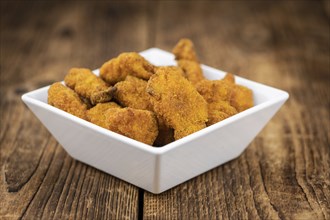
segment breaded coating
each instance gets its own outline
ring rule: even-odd
[[[87,106],[82,101],[79,97],[77,93],[74,92],[74,91],[60,83],[61,82],[57,82],[53,84],[49,87],[48,94],[48,103],[53,106],[69,113],[86,120],[86,116]]]
[[[204,80],[199,83],[196,86],[197,91],[201,94],[208,103],[216,102],[220,100],[223,101],[230,101],[230,99],[232,95],[232,89],[233,85],[232,84],[222,80]]]
[[[175,58],[177,61],[178,65],[183,71],[185,76],[191,83],[195,85],[202,80],[205,79],[196,54],[194,46],[191,40],[187,39],[181,39],[174,48],[172,52],[175,56]]]
[[[194,61],[186,60],[178,60],[178,65],[183,71],[186,78],[194,85],[205,79],[203,75],[203,73],[199,63]]]
[[[197,84],[196,88],[200,94],[204,97],[208,104],[208,108],[209,120],[207,124],[208,126],[218,122],[238,113],[244,110],[253,106],[253,95],[251,90],[243,86],[235,84],[235,78],[233,74],[227,73],[223,79],[219,80],[204,80]]]
[[[106,118],[105,116],[108,110],[111,109],[118,108],[122,108],[117,103],[113,102],[108,102],[106,103],[99,103],[95,106],[87,111],[87,117],[89,121],[93,123],[102,127],[107,128]]]
[[[252,107],[253,107],[254,103],[253,94],[252,90],[244,86],[238,85],[234,85],[232,92],[232,94],[230,100],[230,104],[237,109],[238,112],[240,112]]]
[[[114,87],[116,88],[116,90],[114,94],[114,98],[123,106],[125,107],[129,107],[137,109],[148,110],[153,111],[153,109],[152,105],[150,101],[150,95],[146,92],[147,82],[147,81],[131,76],[127,76],[125,80],[117,83]]]
[[[97,92],[93,93],[90,98],[91,103],[94,105],[98,103],[102,103],[107,102],[111,100],[115,91],[115,88],[113,87],[108,87],[107,89]]]
[[[240,112],[252,107],[254,106],[253,94],[252,90],[244,86],[235,84],[235,78],[233,74],[229,73],[228,72],[222,80],[228,83],[232,83],[233,87],[232,86],[232,91],[230,99],[230,105],[231,105],[236,108],[237,111]]]
[[[147,91],[152,97],[151,99],[155,113],[164,119],[166,125],[174,129],[174,138],[177,140],[202,129],[205,128],[208,116],[207,109],[207,103],[190,82],[182,76],[182,71],[180,68],[170,67],[160,67],[148,82]]]
[[[197,91],[204,97],[208,104],[208,121],[207,125],[209,126],[225,119],[237,113],[236,109],[230,105],[230,100],[232,96],[233,86],[234,86],[231,81],[230,77],[219,80],[204,80],[197,84],[196,87]]]
[[[112,97],[114,91],[113,87],[109,87],[106,82],[105,82],[100,78],[93,74],[91,70],[83,68],[72,68],[66,76],[64,80],[66,85],[77,92],[81,96],[90,100],[90,102],[94,105],[98,103],[110,101]]]
[[[120,61],[118,57],[116,57],[106,62],[101,66],[100,71],[100,77],[105,81],[111,85],[117,84],[116,83],[124,80],[129,73],[126,71],[122,71],[120,64],[119,60]]]
[[[233,83],[234,85],[235,81],[235,76],[234,75],[230,73],[226,73],[225,77],[221,80],[225,81],[229,83]]]
[[[121,68],[129,73],[128,75],[131,75],[142,79],[147,80],[154,74],[154,67],[155,66],[150,63],[143,57],[139,54],[135,52],[132,52],[128,53],[123,53],[118,57],[119,59],[120,64]]]
[[[150,111],[145,110],[141,110],[130,108],[124,108],[120,109],[116,108],[107,111],[106,118],[107,128],[112,131],[144,143],[149,145],[153,144],[158,134],[158,127],[156,117],[154,113]]]
[[[238,113],[236,109],[232,106],[231,106],[229,102],[225,101],[216,101],[218,102],[213,102],[208,104],[208,119],[207,126],[209,126],[225,119]]]
[[[107,103],[99,103],[94,107],[88,110],[87,114],[89,121],[104,128],[108,129],[114,132],[124,135],[128,137],[147,144],[152,145],[158,135],[158,128],[156,116],[153,112],[145,110],[141,110],[130,108],[122,108],[117,104],[113,102]]]
[[[100,67],[100,76],[95,75],[90,69],[80,68],[74,68],[70,69],[64,80],[65,84],[61,83],[55,83],[48,89],[48,103],[56,107],[99,126],[149,145],[160,147],[182,138],[234,115],[248,108],[252,107],[254,103],[252,90],[244,86],[235,84],[235,76],[228,72],[222,79],[214,80],[209,80],[204,77],[202,66],[199,61],[193,42],[183,37],[175,46],[172,51],[178,66],[156,66],[147,61],[144,57],[135,52],[125,52],[106,62]]]
[[[103,64],[100,69],[100,74],[101,78],[107,82],[112,85],[116,84],[116,83],[125,80],[126,76],[131,75],[142,79],[147,80],[154,74],[155,67],[140,55],[135,52],[127,52],[121,54],[117,57],[110,60]]]
[[[192,61],[199,62],[198,57],[195,50],[193,42],[189,39],[185,38],[181,39],[180,39],[173,49],[172,52],[175,56],[176,60],[188,60]]]
[[[125,79],[125,81],[133,82],[134,83],[138,83],[142,82],[142,81],[147,83],[147,81],[134,76],[128,75]]]

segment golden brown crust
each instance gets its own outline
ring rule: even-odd
[[[101,66],[100,71],[100,77],[104,80],[111,85],[117,84],[116,83],[124,80],[128,74],[128,72],[126,71],[122,71],[120,65],[120,61],[118,57],[116,57],[106,62]]]
[[[121,106],[120,106],[114,102],[109,102],[107,103],[99,103],[95,106],[87,111],[87,117],[89,121],[93,123],[102,127],[107,128],[106,118],[105,114],[106,116],[107,111],[108,111],[115,108],[121,108]]]
[[[131,75],[142,79],[147,80],[154,74],[154,66],[150,63],[143,57],[139,54],[135,52],[132,52],[128,53],[123,53],[119,56],[120,64],[121,68],[130,73],[127,75]]]
[[[173,51],[179,67],[168,66],[164,67],[157,67],[151,64],[140,55],[134,52],[122,53],[117,57],[104,63],[100,69],[100,78],[93,74],[89,69],[77,68],[72,68],[64,79],[67,87],[59,83],[53,84],[49,90],[48,102],[52,105],[95,124],[115,132],[150,145],[163,146],[225,119],[253,106],[253,97],[252,90],[240,85],[235,85],[235,76],[229,72],[220,80],[207,80],[204,76],[193,43],[188,39],[181,39],[174,48]],[[113,97],[117,103],[109,102]]]
[[[181,39],[179,41],[173,49],[172,51],[175,56],[176,60],[188,60],[192,61],[199,62],[198,59],[197,54],[196,54],[193,42],[189,39],[185,38]]]
[[[107,103],[99,103],[94,107],[88,110],[87,114],[89,121],[93,123],[102,127],[136,140],[147,144],[152,145],[156,138],[158,134],[158,127],[156,117],[154,113],[150,111],[145,110],[141,110],[130,108],[122,108],[117,104],[113,102]]]
[[[191,83],[195,85],[202,80],[205,79],[196,54],[193,43],[188,39],[181,39],[174,48],[173,51],[174,56],[175,54],[175,58],[177,61],[178,65],[183,71],[185,76]]]
[[[126,108],[120,109],[117,108],[107,112],[106,117],[107,128],[110,130],[149,145],[153,144],[158,134],[158,127],[156,117],[154,113],[150,111],[144,110],[139,110],[130,108]]]
[[[53,106],[67,112],[76,116],[83,119],[86,119],[86,115],[87,107],[79,97],[78,94],[69,88],[65,86],[59,82],[58,82],[51,85],[48,91],[48,103]]]
[[[214,124],[225,119],[238,113],[236,109],[232,106],[231,106],[229,102],[225,101],[216,101],[218,102],[213,102],[208,104],[208,119],[207,126],[213,125]]]
[[[252,107],[253,107],[254,103],[253,93],[252,90],[246,87],[241,85],[235,84],[235,78],[233,74],[229,73],[228,72],[222,80],[222,81],[233,84],[232,85],[232,91],[229,102],[230,102],[230,105],[236,108],[238,112],[240,112]]]
[[[116,88],[114,87],[109,87],[106,89],[101,91],[95,92],[91,95],[90,100],[93,105],[97,104],[98,103],[104,103],[110,101],[112,99],[114,92],[115,94]]]
[[[142,79],[147,80],[154,74],[154,69],[155,67],[151,64],[139,54],[135,52],[127,52],[121,54],[117,57],[110,60],[103,64],[100,69],[100,77],[113,86],[116,83],[125,80],[126,76],[131,75]]]
[[[208,126],[218,122],[238,113],[244,110],[253,106],[253,95],[251,90],[243,86],[235,84],[235,78],[233,74],[227,73],[225,77],[221,80],[204,80],[197,84],[196,87],[198,91],[204,98],[208,102],[208,106],[209,120],[207,124]]]
[[[90,100],[92,104],[96,104],[100,102],[106,102],[111,100],[113,92],[113,89],[107,85],[108,84],[91,72],[91,70],[83,68],[72,68],[66,76],[64,80],[66,85],[77,92],[81,96]]]
[[[252,90],[244,86],[238,85],[234,85],[232,92],[232,94],[230,100],[230,104],[237,109],[238,112],[240,112],[252,107],[253,107],[254,103],[253,94]]]
[[[160,67],[155,74],[149,80],[147,88],[147,92],[152,96],[151,101],[152,101],[155,113],[163,118],[166,124],[170,127],[174,129],[174,136],[176,140],[186,136],[199,130],[205,128],[207,119],[207,104],[203,98],[189,81],[182,76],[182,71],[180,68],[168,67]]]
[[[223,101],[229,101],[231,97],[232,93],[232,89],[233,85],[232,84],[222,80],[204,80],[199,83],[196,86],[197,91],[201,94],[208,103],[216,102],[220,100]]]
[[[228,76],[221,80],[204,80],[197,84],[196,87],[197,91],[204,97],[208,104],[208,120],[207,125],[209,126],[225,119],[237,113],[237,111],[234,107],[230,105],[230,100],[232,96],[234,83],[233,85],[232,81],[232,77],[230,75],[226,75]]]
[[[141,79],[131,76],[127,76],[125,80],[125,81],[118,82],[114,87],[116,88],[116,93],[115,91],[114,97],[122,106],[129,107],[137,109],[148,110],[153,111],[153,109],[152,105],[150,101],[150,96],[146,91],[147,83],[148,82]]]
[[[199,63],[194,61],[186,60],[178,60],[178,65],[183,71],[185,75],[185,76],[191,83],[195,85],[201,81],[205,79],[203,75],[203,73]]]
[[[226,73],[225,77],[221,80],[225,81],[229,83],[233,83],[234,85],[235,81],[235,76],[234,75],[230,73]]]

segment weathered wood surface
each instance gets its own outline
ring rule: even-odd
[[[134,2],[119,1],[108,3],[104,1],[55,2],[51,1],[1,1],[1,20],[0,123],[0,219],[38,218],[117,219],[157,218],[162,219],[330,219],[330,119],[329,110],[330,104],[329,1],[252,1],[190,2],[186,1]],[[93,69],[97,68],[106,60],[124,51],[139,51],[155,46],[169,51],[180,37],[190,37],[195,43],[202,63],[272,86],[288,91],[291,97],[288,101],[240,157],[159,195],[153,195],[138,188],[72,159],[22,103],[20,97],[23,93],[63,79],[66,72],[71,66],[83,66]]]
[[[63,1],[60,5],[50,1],[40,2],[21,2],[9,1],[1,4],[1,129],[0,137],[1,147],[0,218],[22,218],[33,219],[41,217],[45,219],[75,218],[80,219],[138,219],[138,200],[139,192],[138,188],[72,159],[54,139],[24,105],[20,99],[22,93],[62,80],[69,68],[75,66],[84,66],[94,69],[101,65],[103,61],[130,47],[140,51],[147,47],[146,41],[147,25],[145,16],[146,4],[114,4],[107,7],[103,4],[89,5],[88,2],[78,3]],[[129,15],[130,25],[126,24]]]

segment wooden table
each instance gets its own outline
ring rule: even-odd
[[[330,219],[330,194],[329,105],[330,64],[329,59],[329,1],[273,1],[269,2],[251,1],[194,2],[156,1],[145,2],[119,1],[108,3],[104,1],[25,1],[1,1],[1,43],[0,154],[0,219],[36,218],[51,219],[154,219]],[[75,160],[70,157],[20,100],[21,94],[63,79],[69,68],[75,66],[96,69],[105,61],[124,51],[140,51],[152,47],[158,47],[169,51],[181,37],[189,37],[194,41],[202,63],[215,67],[264,84],[288,91],[291,97],[240,157],[188,181],[159,195],[154,195]]]

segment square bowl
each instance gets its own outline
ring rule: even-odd
[[[174,142],[162,147],[153,147],[105,129],[47,104],[47,99],[49,86],[44,87],[27,93],[22,96],[23,101],[69,154],[74,158],[155,194],[160,193],[239,156],[254,138],[289,97],[289,93],[236,76],[236,83],[247,87],[253,90],[255,105],[251,108]],[[139,53],[155,65],[176,65],[173,54],[156,48],[152,48]],[[226,72],[202,65],[203,72],[206,78],[213,80],[222,78]],[[98,75],[98,69],[93,72]]]

